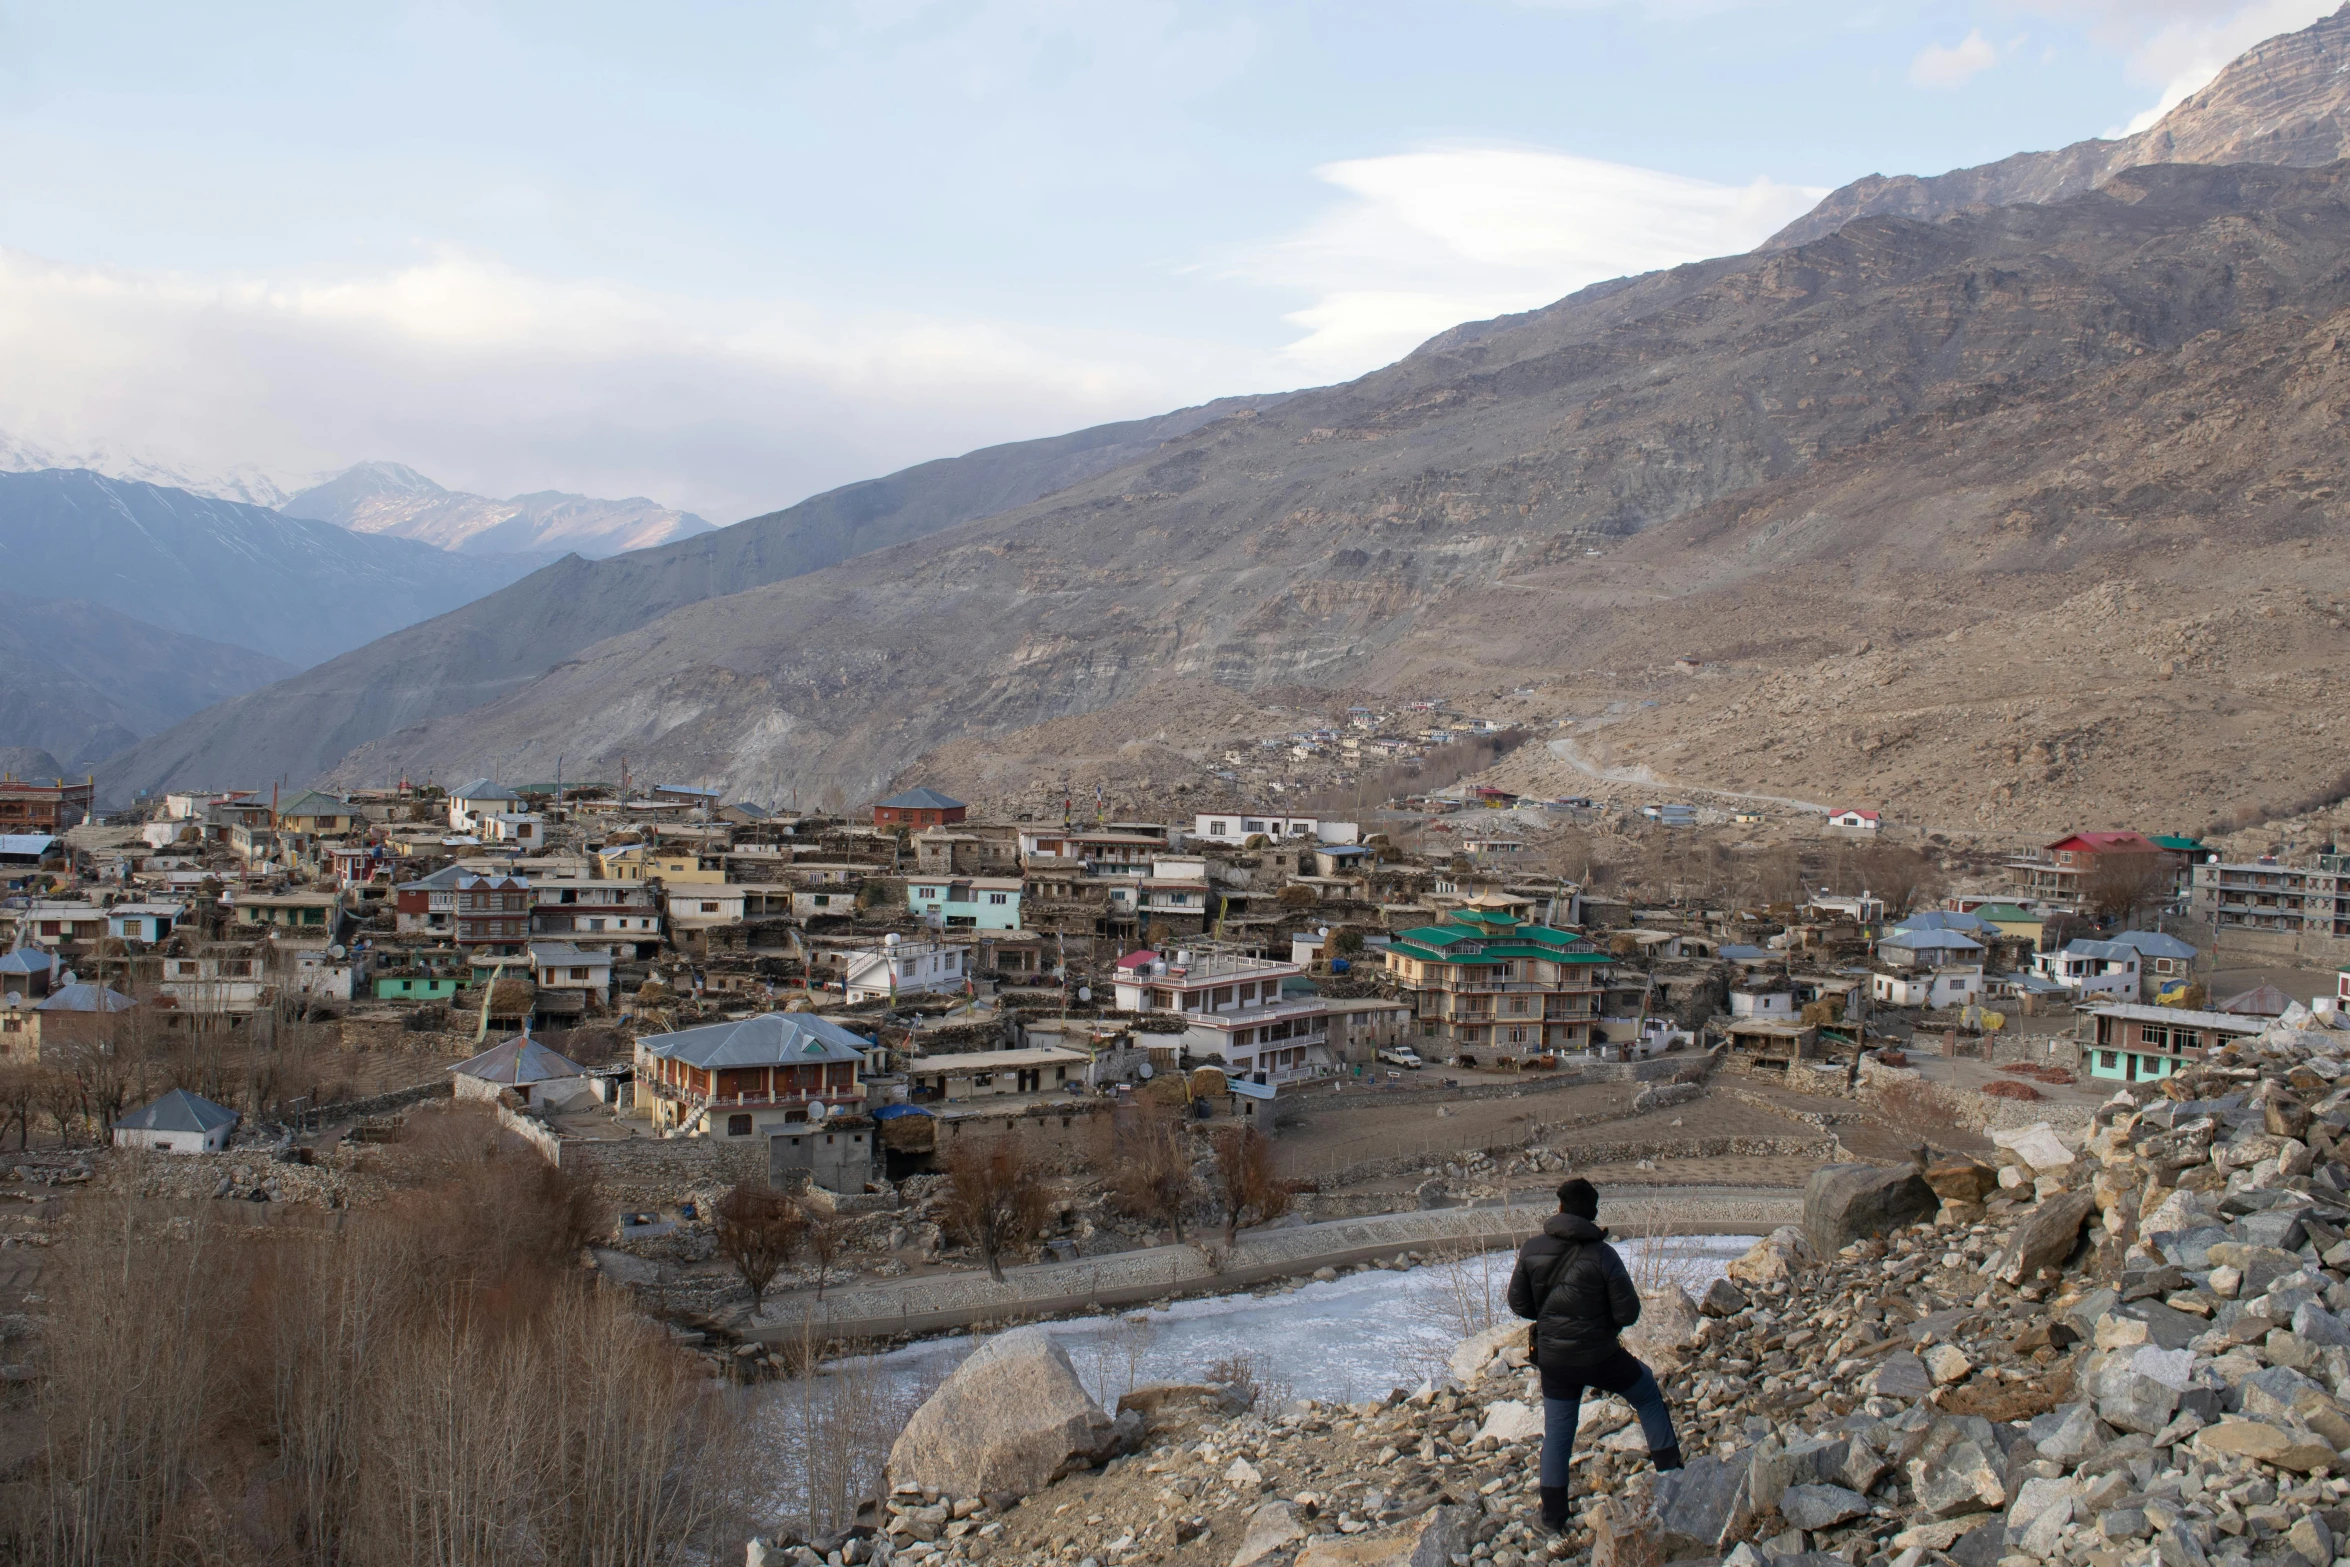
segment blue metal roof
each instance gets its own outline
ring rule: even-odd
[[[101,985],[81,982],[62,987],[37,1004],[34,1010],[47,1011],[89,1013],[113,1013],[128,1010],[136,1004],[132,999]]]
[[[1879,946],[1909,950],[1982,951],[1982,944],[1951,930],[1937,929],[1899,930],[1880,939]]]

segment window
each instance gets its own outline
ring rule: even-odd
[[[1004,905],[1008,900],[1006,893],[990,893],[988,902],[992,905]]]
[[[2118,1058],[2116,1051],[2101,1051],[2100,1056],[2100,1065],[2104,1068],[2111,1069],[2116,1067]]]
[[[731,1137],[751,1136],[753,1118],[747,1114],[729,1115],[727,1126],[727,1134]]]

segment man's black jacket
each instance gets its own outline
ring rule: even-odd
[[[1535,1320],[1534,1343],[1538,1364],[1553,1366],[1589,1366],[1608,1359],[1618,1349],[1618,1333],[1638,1322],[1641,1299],[1618,1253],[1606,1241],[1607,1231],[1579,1215],[1557,1214],[1521,1248],[1507,1292],[1507,1304],[1518,1317]],[[1548,1291],[1536,1298],[1546,1280]]]

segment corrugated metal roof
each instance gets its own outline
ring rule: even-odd
[[[207,1133],[237,1121],[237,1113],[183,1089],[175,1089],[150,1104],[130,1112],[114,1123],[115,1129]]]
[[[964,808],[964,803],[925,786],[912,789],[879,802],[878,808],[905,809],[949,809]]]
[[[770,1013],[743,1020],[713,1024],[669,1034],[641,1038],[639,1044],[651,1054],[700,1068],[810,1064],[826,1062],[862,1062],[869,1042],[837,1024],[808,1013]]]
[[[517,1086],[584,1074],[585,1068],[523,1034],[504,1042],[448,1069],[452,1072],[501,1085]]]
[[[128,1010],[136,1004],[132,999],[103,986],[87,982],[81,982],[62,987],[35,1005],[35,1010],[83,1013],[114,1013]]]

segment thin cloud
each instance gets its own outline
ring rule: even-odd
[[[1908,71],[1908,79],[1913,85],[1938,89],[1954,89],[1962,86],[1998,62],[1998,50],[1976,28],[1954,46],[1929,45],[1914,56]]]
[[[393,456],[451,485],[498,495],[558,486],[611,496],[644,495],[727,522],[929,457],[1182,405],[1222,391],[1263,385],[1271,363],[1230,345],[904,314],[839,314],[797,301],[673,297],[591,282],[534,277],[481,258],[450,254],[393,271],[348,277],[204,278],[63,265],[0,251],[0,431],[34,449],[127,452],[157,468],[204,475],[243,462],[289,485],[360,459]]]
[[[1730,185],[1547,150],[1498,147],[1458,147],[1336,162],[1315,172],[1352,198],[1297,235],[1245,258],[1234,270],[1248,280],[1308,291],[1313,301],[1286,318],[1304,332],[1286,348],[1287,359],[1316,375],[1352,375],[1385,363],[1453,324],[1545,304],[1590,283],[1748,249],[1817,202],[1824,190],[1761,179]]]
[[[2019,8],[2080,22],[2096,40],[2122,54],[2131,78],[2156,88],[2155,101],[2125,124],[2107,132],[2114,137],[2144,130],[2207,84],[2232,60],[2263,39],[2304,28],[2339,9],[2340,0],[2012,0]]]

